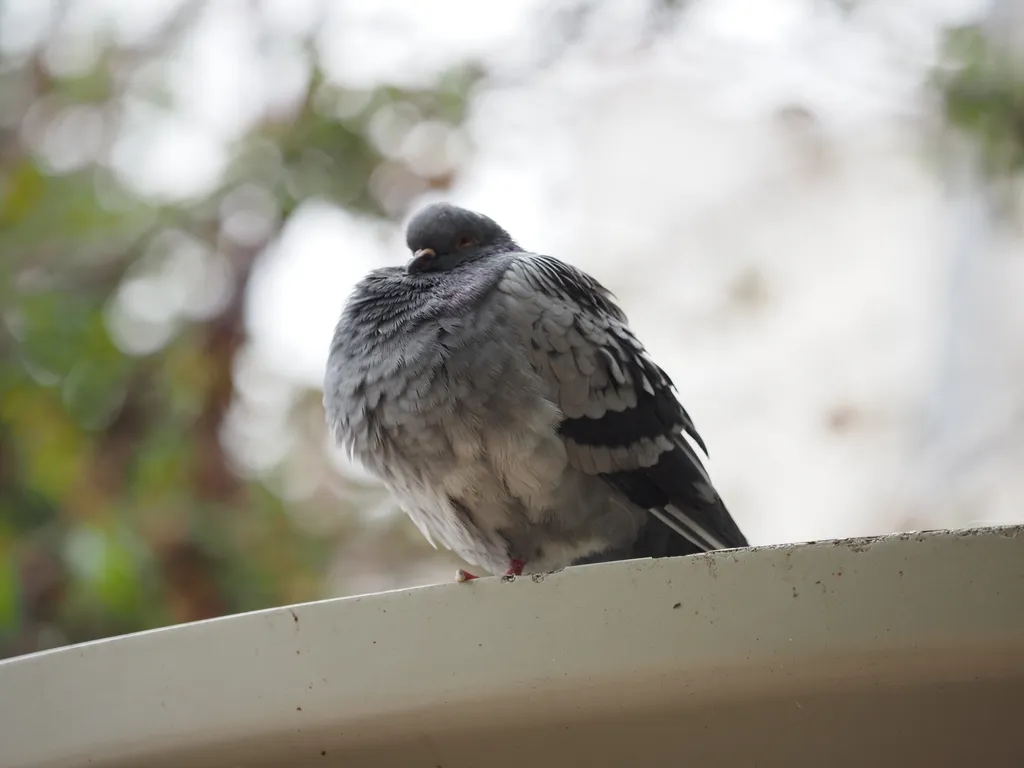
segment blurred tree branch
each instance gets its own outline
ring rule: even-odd
[[[7,577],[0,573],[0,655],[320,596],[333,543],[300,527],[291,508],[301,503],[333,512],[338,497],[324,492],[287,504],[264,477],[241,474],[223,439],[227,415],[238,398],[234,364],[248,340],[244,309],[250,281],[264,248],[275,241],[288,216],[311,195],[376,216],[399,215],[424,188],[450,183],[451,172],[423,177],[401,161],[384,156],[371,135],[372,118],[380,109],[409,104],[420,117],[457,125],[463,118],[466,95],[481,72],[454,72],[433,89],[378,88],[359,113],[338,118],[330,105],[348,94],[314,68],[302,98],[291,112],[265,110],[232,147],[223,177],[199,199],[153,201],[118,175],[111,160],[124,132],[128,99],[148,99],[171,115],[176,107],[163,81],[171,54],[179,57],[210,5],[194,0],[183,4],[144,43],[127,45],[107,41],[88,71],[57,75],[49,66],[49,49],[77,2],[64,3],[50,22],[49,37],[25,56],[0,57],[0,97],[12,107],[0,119],[0,563],[12,564]],[[183,241],[198,254],[188,265],[223,264],[223,301],[203,313],[159,315],[157,307],[189,288],[173,285],[171,265]],[[78,136],[56,129],[79,107],[95,108],[102,130],[95,155],[64,171],[47,157],[54,141],[77,143]],[[225,226],[228,207],[238,204],[239,189],[264,193],[277,209],[245,211],[260,218],[260,236],[236,239]],[[385,199],[370,179],[386,163],[395,171]],[[358,536],[355,525],[338,527],[338,536]],[[145,70],[148,91],[142,92],[136,74]],[[137,350],[125,342],[137,336],[144,341]]]

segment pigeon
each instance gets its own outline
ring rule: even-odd
[[[374,269],[353,288],[333,335],[324,380],[324,403],[328,427],[339,445],[389,489],[428,541],[493,574],[511,576],[551,572],[573,565],[640,558],[678,556],[749,545],[717,493],[697,451],[708,452],[669,377],[648,355],[612,294],[593,277],[555,258],[525,251],[490,217],[445,203],[435,203],[418,212],[407,225],[406,240],[412,258],[404,265]],[[460,570],[458,580],[477,578]]]

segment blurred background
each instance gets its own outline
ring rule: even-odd
[[[1024,163],[1024,95],[1015,52],[1024,51],[1020,3],[967,0],[509,0],[489,4],[473,0],[0,0],[0,656],[285,603],[452,580],[458,561],[431,549],[383,491],[328,444],[319,387],[333,325],[354,281],[372,267],[405,261],[400,225],[418,207],[440,197],[487,212],[529,249],[555,254],[591,272],[615,292],[655,357],[671,374],[711,451],[711,476],[753,544],[1024,520],[1024,268],[1019,171]]]

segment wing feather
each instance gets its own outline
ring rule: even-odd
[[[564,417],[559,427],[571,465],[584,472],[599,476],[685,541],[683,552],[747,546],[746,540],[719,497],[700,458],[687,436],[706,454],[706,447],[691,419],[677,399],[671,379],[651,358],[629,327],[627,319],[608,290],[590,276],[554,258],[526,253],[511,263],[498,289],[513,301],[528,327],[530,363],[551,388]]]

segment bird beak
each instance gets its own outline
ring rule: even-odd
[[[425,271],[427,270],[429,262],[436,257],[435,250],[428,248],[418,250],[413,254],[413,258],[407,263],[406,268],[407,274],[413,274]]]

